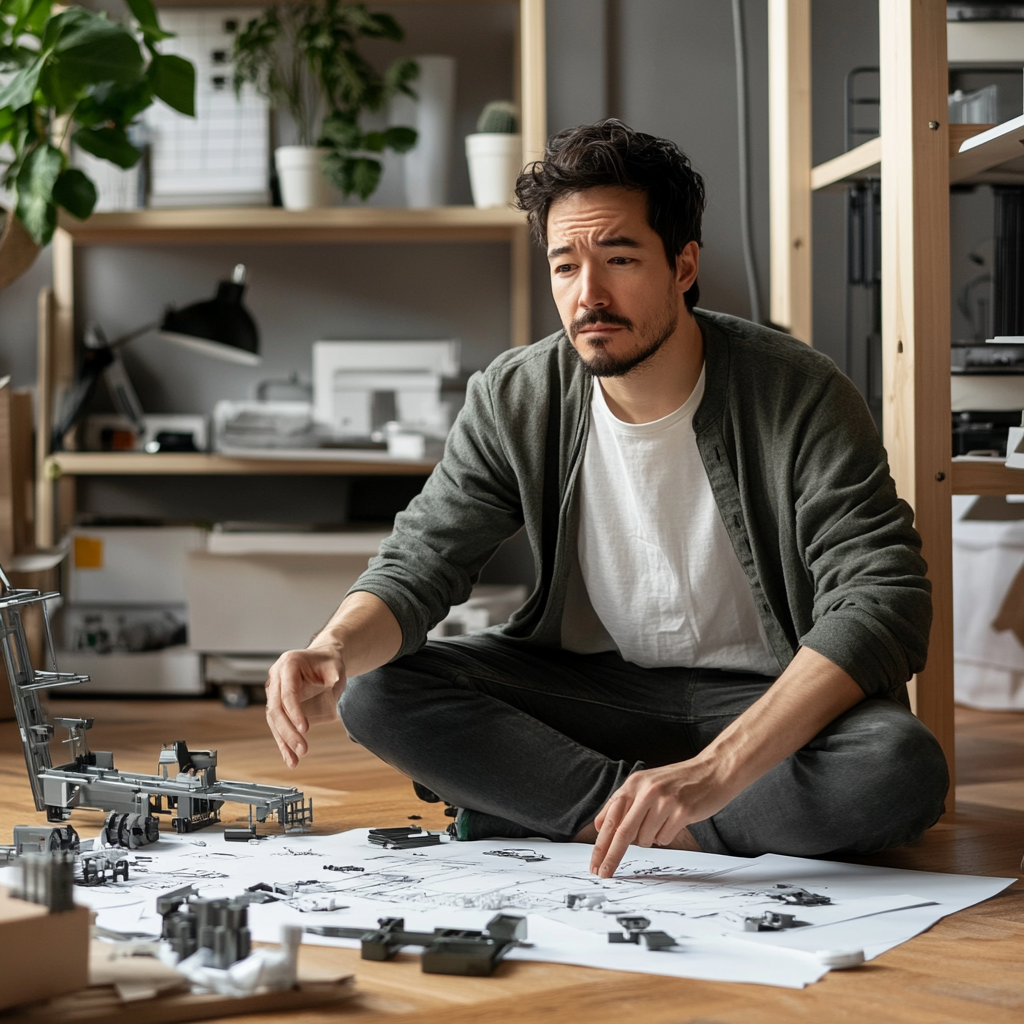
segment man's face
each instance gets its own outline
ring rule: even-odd
[[[682,294],[692,285],[697,273],[697,244],[691,242],[677,260],[676,269],[669,266],[661,239],[647,222],[647,195],[617,187],[595,188],[564,197],[551,205],[547,220],[548,252],[553,296],[565,330],[587,371],[598,377],[624,376],[655,353],[676,331],[680,315],[686,314]]]

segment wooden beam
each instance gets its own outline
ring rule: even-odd
[[[881,162],[881,137],[876,137],[845,153],[813,168],[811,172],[811,191],[827,190],[844,191],[849,183],[863,178],[880,176]]]
[[[883,434],[898,492],[913,508],[933,589],[934,616],[926,669],[917,677],[916,711],[941,742],[953,775],[954,757],[952,609],[950,375],[949,173],[946,37],[946,4],[940,0],[887,0],[880,4],[880,73],[882,160],[882,250]]]
[[[960,495],[1024,495],[1024,472],[1018,469],[1007,468],[1002,458],[965,456],[952,459],[952,493]]]
[[[526,346],[532,342],[531,307],[531,241],[528,229],[524,226],[515,230],[512,238],[510,252],[510,339],[512,347]]]
[[[1002,124],[996,125],[964,139],[950,160],[950,180],[955,183],[966,180],[1006,163],[1024,156],[1024,114]]]
[[[520,0],[521,95],[520,99],[524,165],[543,158],[547,140],[546,93],[545,0]]]
[[[35,486],[36,490],[35,513],[35,543],[40,548],[52,548],[54,541],[54,490],[52,482],[46,478],[46,462],[50,449],[50,436],[53,424],[52,375],[53,292],[50,287],[40,289],[37,306],[37,381],[35,449],[36,459]]]
[[[812,341],[811,254],[811,195],[810,0],[768,0],[769,79],[770,307],[770,319],[809,345]]]

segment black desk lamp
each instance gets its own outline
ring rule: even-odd
[[[260,365],[258,333],[254,320],[242,303],[245,286],[246,268],[242,263],[235,266],[231,281],[220,281],[215,298],[190,305],[180,310],[169,308],[161,321],[148,324],[109,342],[98,325],[88,324],[85,333],[85,352],[79,377],[64,399],[59,419],[53,430],[52,447],[55,452],[62,449],[64,436],[77,423],[93,394],[101,376],[105,378],[113,400],[119,411],[129,419],[140,435],[145,428],[143,408],[131,383],[118,350],[136,338],[153,331],[161,338],[223,360],[251,366]]]

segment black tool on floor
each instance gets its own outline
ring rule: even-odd
[[[440,845],[440,838],[439,834],[430,833],[417,826],[392,828],[370,829],[368,835],[368,839],[371,844],[383,847],[387,849],[401,850],[434,845]]]
[[[423,946],[421,964],[423,973],[475,976],[489,976],[511,949],[526,944],[527,922],[524,917],[497,913],[488,923],[484,931],[438,928],[431,932],[405,931],[403,918],[379,918],[377,930],[351,927],[313,926],[304,929],[308,933],[327,937],[360,939],[362,959],[381,961],[390,959],[405,946]]]

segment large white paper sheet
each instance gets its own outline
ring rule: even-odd
[[[527,915],[531,947],[514,950],[511,957],[686,977],[802,987],[827,973],[817,952],[857,948],[871,957],[913,936],[945,915],[994,895],[1014,881],[870,867],[771,855],[754,860],[682,851],[631,849],[614,879],[599,879],[588,873],[590,848],[574,844],[497,840],[392,851],[369,845],[365,828],[332,836],[278,836],[248,844],[227,844],[218,832],[162,837],[156,844],[128,854],[131,878],[96,888],[76,888],[76,900],[96,909],[98,925],[123,934],[157,935],[161,927],[154,903],[161,893],[192,883],[204,898],[232,896],[259,884],[278,888],[276,901],[249,907],[250,928],[257,941],[276,941],[282,924],[373,927],[379,917],[404,917],[408,928],[429,931],[436,927],[482,928],[497,910]],[[678,941],[671,950],[655,952],[629,944],[609,944],[608,932],[621,931],[616,916],[641,913]],[[801,925],[779,932],[748,932],[743,921],[767,911],[794,914]],[[790,905],[782,899],[795,886],[831,900],[819,906]],[[305,941],[353,946],[358,942],[307,936]],[[11,868],[0,881],[11,883]]]

